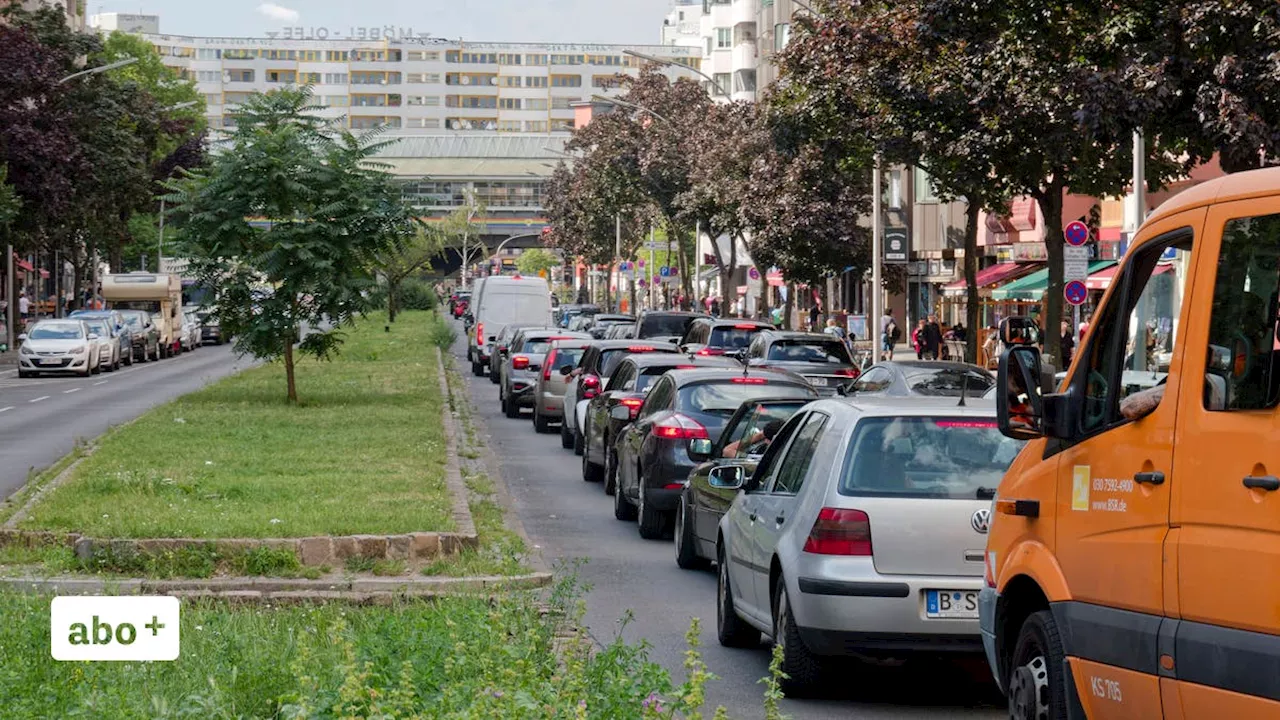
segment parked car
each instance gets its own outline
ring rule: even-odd
[[[736,354],[746,350],[755,336],[762,331],[774,329],[773,325],[764,321],[733,319],[720,319],[703,317],[694,319],[688,326],[678,344],[683,352],[691,354],[710,355]]]
[[[729,358],[707,357],[690,358],[674,352],[660,352],[625,356],[608,378],[602,392],[586,401],[587,405],[583,418],[583,450],[582,473],[584,481],[597,482],[604,478],[606,495],[614,495],[617,465],[613,450],[614,442],[621,432],[635,417],[652,383],[668,371],[679,369],[692,369],[700,367],[741,369],[736,362]],[[617,419],[611,416],[612,408],[620,404],[630,410],[629,417]]]
[[[201,308],[195,311],[195,315],[200,324],[200,330],[201,344],[210,344],[221,345],[229,339],[223,332],[215,309]]]
[[[726,464],[742,466],[749,475],[787,420],[811,401],[805,398],[760,398],[744,402],[730,419],[717,440],[695,440],[691,442],[689,457],[701,463],[691,472],[682,492],[676,513],[674,531],[676,560],[679,567],[686,569],[704,568],[715,557],[719,522],[739,492],[735,488],[725,487],[711,479],[714,470]]]
[[[98,346],[98,361],[96,369],[113,372],[119,368],[122,363],[120,351],[121,336],[116,332],[112,319],[99,317],[83,317],[75,318],[80,319],[88,326],[90,334],[96,338],[93,342]]]
[[[496,336],[494,342],[494,347],[488,362],[488,375],[492,383],[497,385],[500,381],[501,366],[508,353],[510,344],[517,332],[525,328],[546,327],[541,325],[521,324],[514,323],[505,326]]]
[[[745,358],[746,362],[753,367],[779,368],[789,370],[805,377],[821,395],[835,395],[839,388],[858,378],[860,373],[847,345],[838,338],[822,333],[807,333],[768,329],[756,334],[748,348]]]
[[[35,321],[18,339],[21,343],[19,350],[19,377],[24,378],[47,373],[75,373],[86,377],[99,371],[101,347],[98,341],[100,337],[91,331],[85,321],[78,319],[48,319]]]
[[[448,307],[450,314],[455,317],[460,317],[465,312],[466,306],[471,296],[471,292],[467,291],[456,291],[450,294]]]
[[[568,329],[574,318],[581,315],[593,315],[602,311],[598,305],[592,304],[567,304],[561,306],[557,309],[555,318],[557,327]]]
[[[182,347],[184,351],[192,351],[201,345],[201,326],[199,321],[191,311],[184,311],[182,317]]]
[[[630,315],[616,314],[598,314],[593,316],[593,320],[587,330],[596,340],[604,339],[610,327],[618,325],[634,325],[636,318]]]
[[[534,406],[534,391],[545,356],[553,341],[572,339],[590,341],[590,335],[552,328],[522,329],[515,334],[506,357],[500,367],[499,397],[503,413],[509,418],[518,418],[522,408]]]
[[[132,332],[120,312],[113,310],[78,310],[71,313],[70,317],[88,321],[92,319],[101,320],[105,329],[109,329],[114,340],[115,347],[113,351],[114,357],[112,361],[113,369],[118,368],[120,364],[127,365],[133,365],[132,338]]]
[[[542,364],[543,368],[538,377],[533,393],[534,399],[533,422],[535,431],[539,433],[549,432],[551,421],[563,422],[565,393],[572,374],[589,346],[589,342],[582,340],[558,340],[552,342]]]
[[[858,396],[896,396],[959,397],[963,394],[972,397],[982,397],[995,385],[995,378],[990,371],[978,366],[965,363],[946,361],[886,361],[874,365],[864,371],[847,389],[847,393]]]
[[[663,343],[645,343],[622,340],[592,342],[566,388],[564,406],[567,412],[561,430],[562,447],[572,447],[576,454],[582,455],[583,439],[581,431],[583,417],[586,410],[586,402],[599,393],[614,370],[625,356],[636,354],[655,353],[676,353],[676,346]]]
[[[978,626],[978,596],[983,583],[986,532],[996,486],[1023,444],[1000,435],[993,404],[880,398],[834,398],[810,404],[787,422],[750,476],[741,466],[725,465],[710,471],[711,482],[741,491],[720,523],[717,543],[718,583],[717,635],[721,645],[752,648],[764,632],[783,648],[783,691],[794,695],[813,690],[830,658],[848,655],[902,657],[915,653],[982,652]]]
[[[619,323],[609,326],[606,330],[603,339],[629,339],[634,337],[635,329],[635,322],[628,323]]]
[[[513,276],[509,277],[491,277],[476,281],[475,302],[468,314],[472,324],[468,332],[468,355],[475,377],[483,375],[492,353],[496,337],[505,325],[514,323],[547,326],[551,324],[551,312],[550,291],[546,280],[538,277]]]
[[[140,310],[121,309],[117,311],[124,320],[130,331],[133,350],[134,361],[145,362],[149,360],[159,360],[161,355],[160,345],[161,337],[159,328],[153,323],[150,313]]]
[[[746,374],[736,369],[693,369],[669,371],[651,387],[635,419],[622,430],[614,445],[617,471],[617,486],[614,498],[615,517],[621,520],[638,519],[640,535],[648,540],[658,538],[668,531],[685,482],[697,463],[689,453],[691,441],[700,439],[715,441],[728,420],[746,400],[762,397],[817,398],[816,391],[801,378],[781,371],[761,370]],[[622,420],[629,419],[630,408],[616,405],[610,412],[611,417]]]
[[[695,319],[711,317],[704,313],[675,311],[645,311],[637,318],[635,332],[633,336],[635,339],[665,342],[676,344],[684,337],[685,333]]]

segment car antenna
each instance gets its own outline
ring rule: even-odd
[[[961,377],[961,384],[962,384],[960,400],[957,407],[966,407],[967,389],[967,379],[962,372]]]

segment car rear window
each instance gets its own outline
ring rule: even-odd
[[[684,386],[679,390],[678,409],[730,417],[744,402],[757,398],[815,398],[815,392],[807,386],[755,377],[738,378],[701,382]]]
[[[689,324],[693,322],[696,316],[675,315],[650,315],[644,317],[640,324],[637,336],[641,338],[650,337],[683,336]]]
[[[557,369],[566,365],[577,367],[585,350],[581,348],[560,348],[556,350],[554,362]]]
[[[724,326],[712,328],[709,340],[709,346],[717,348],[736,349],[747,348],[754,336],[765,328],[755,326],[747,327]]]
[[[600,363],[602,371],[601,375],[605,377],[611,376],[619,363],[629,355],[655,353],[653,352],[673,353],[678,351],[674,346],[664,347],[660,345],[635,345],[621,348],[602,350]]]
[[[903,376],[910,391],[916,394],[934,396],[959,397],[966,392],[970,395],[982,395],[994,385],[995,381],[991,374],[978,368],[923,368],[903,366]],[[967,384],[967,391],[962,390]]]
[[[519,352],[534,354],[545,354],[550,348],[551,344],[557,340],[565,338],[547,336],[549,337],[538,337],[525,339],[522,348]]]
[[[849,444],[838,490],[842,495],[952,499],[985,499],[998,485],[1006,470],[1023,446],[1023,442],[1008,438],[1000,433],[994,418],[898,417],[894,418],[867,418],[860,421]]]
[[[853,361],[846,346],[838,340],[814,340],[785,340],[777,341],[769,347],[766,360],[788,362],[804,362],[824,364],[852,365]]]

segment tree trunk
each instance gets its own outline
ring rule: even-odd
[[[298,398],[295,379],[295,364],[293,350],[293,345],[297,334],[295,330],[290,332],[285,342],[284,351],[284,360],[286,372],[287,384],[287,398],[290,403],[298,403]]]
[[[977,242],[980,207],[975,203],[969,202],[966,211],[964,246],[964,272],[966,283],[967,308],[966,317],[967,332],[965,358],[969,363],[977,363],[978,359],[980,312],[980,298],[976,280],[978,271],[978,246]],[[968,197],[975,197],[972,193]]]
[[[395,323],[398,311],[397,302],[397,298],[400,281],[396,281],[388,277],[388,314],[390,323]]]
[[[1049,276],[1043,304],[1045,311],[1039,320],[1044,334],[1043,341],[1046,354],[1051,356],[1055,367],[1061,367],[1061,338],[1060,325],[1063,307],[1064,271],[1064,229],[1062,220],[1064,188],[1060,181],[1054,180],[1037,199],[1044,217],[1046,233],[1045,238]]]
[[[792,319],[795,306],[796,296],[796,289],[794,281],[787,284],[787,297],[784,303],[784,308],[783,325],[785,329],[792,330],[793,323]]]

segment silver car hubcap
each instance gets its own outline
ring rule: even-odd
[[[1011,716],[1018,720],[1045,720],[1049,719],[1048,698],[1048,685],[1047,664],[1043,656],[1037,656],[1024,665],[1015,669],[1010,684]]]

